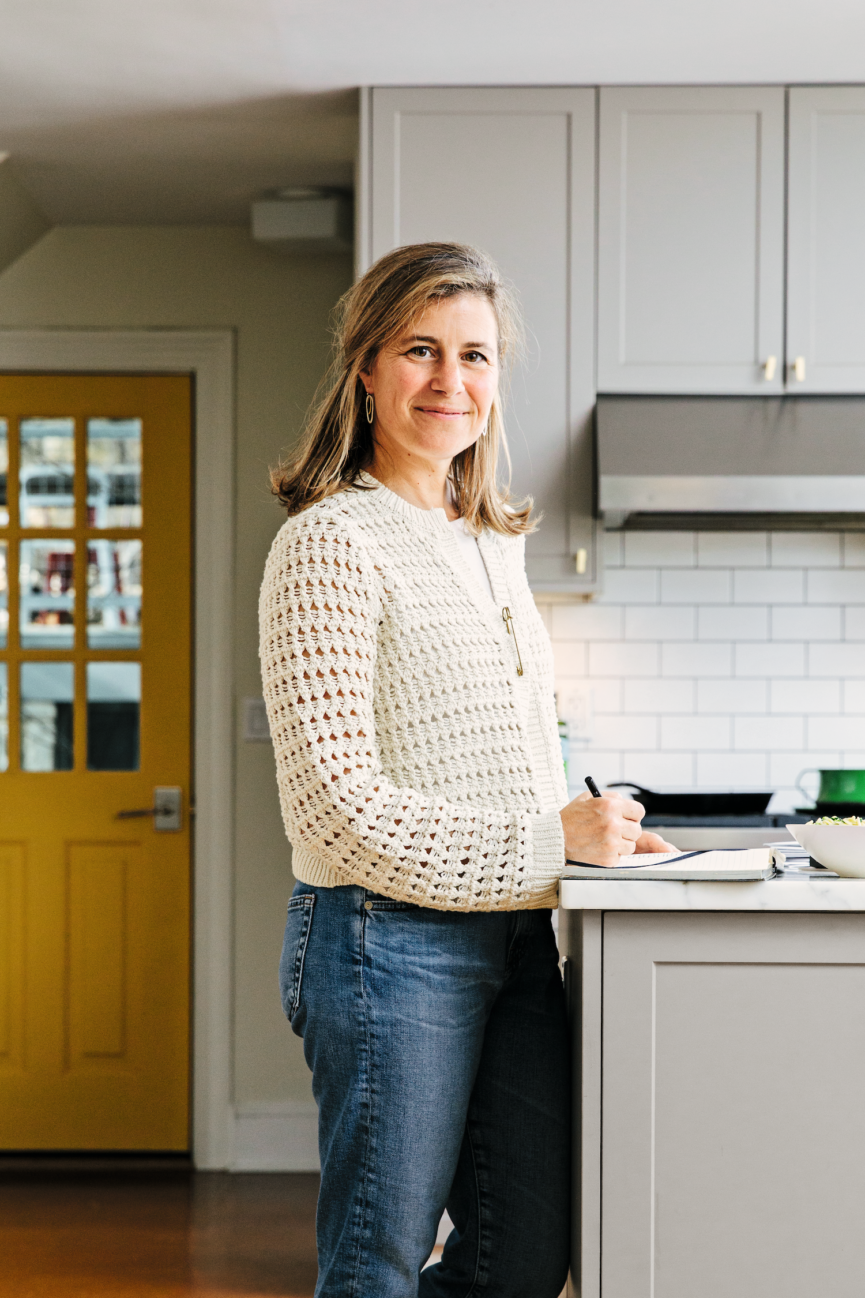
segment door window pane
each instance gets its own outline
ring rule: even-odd
[[[74,525],[74,418],[27,418],[20,421],[20,519],[22,527],[70,527]]]
[[[141,490],[141,419],[88,419],[88,487],[87,502],[88,526],[95,528],[140,527],[142,523]]]
[[[0,663],[0,772],[8,769],[8,684],[7,663]]]
[[[73,722],[74,668],[72,662],[23,662],[20,669],[21,766],[24,771],[70,770],[73,764]]]
[[[141,691],[141,668],[139,663],[127,662],[89,662],[87,666],[87,765],[90,770],[117,770],[130,771],[139,769],[139,722]]]
[[[0,648],[5,648],[7,644],[8,630],[8,586],[7,563],[7,544],[4,540],[0,545]]]
[[[92,648],[117,648],[138,649],[141,639],[141,567],[142,543],[138,540],[91,540],[88,544],[88,583],[87,632],[88,646]]]
[[[6,419],[0,417],[0,526],[7,526],[9,521],[8,504],[8,425]]]
[[[74,642],[74,542],[70,540],[41,539],[20,542],[20,641],[23,648],[70,648]]]

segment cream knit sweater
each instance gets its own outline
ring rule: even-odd
[[[443,509],[424,512],[366,476],[370,490],[348,489],[290,518],[279,531],[268,558],[260,598],[261,663],[282,809],[297,878],[314,886],[356,884],[386,897],[447,910],[503,910],[555,906],[565,847],[558,810],[568,801],[556,724],[551,646],[524,577],[524,540],[485,531],[478,540],[498,607],[490,606],[462,559]],[[514,636],[501,616],[509,607]],[[520,677],[515,636],[524,671]]]

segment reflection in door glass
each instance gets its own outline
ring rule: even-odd
[[[88,487],[87,502],[88,526],[93,528],[138,527],[142,526],[141,489],[141,419],[88,419]]]
[[[6,541],[0,541],[0,648],[5,648],[7,644],[8,630],[8,586],[7,563],[7,545]]]
[[[70,527],[74,525],[74,418],[27,418],[20,421],[20,519],[22,527]]]
[[[41,539],[20,542],[20,641],[23,648],[70,648],[74,642],[74,542],[70,540]]]
[[[9,521],[8,502],[8,425],[6,419],[0,417],[0,526],[7,526]]]
[[[87,666],[87,765],[89,770],[116,770],[131,771],[139,769],[139,722],[141,691],[141,668],[138,662],[89,662]]]
[[[141,638],[141,566],[142,544],[139,540],[91,540],[88,544],[88,578],[87,633],[88,647],[138,649]]]
[[[74,668],[72,662],[22,662],[20,670],[21,766],[24,771],[71,770],[73,763],[73,720]]]
[[[8,686],[7,663],[0,663],[0,772],[8,769]]]

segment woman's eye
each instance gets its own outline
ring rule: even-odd
[[[472,351],[465,354],[465,359],[470,362],[473,363],[480,361],[486,361],[486,357],[481,353],[476,351]]]
[[[419,355],[423,354],[426,356],[431,355],[431,349],[425,345],[417,345],[410,349],[409,355]]]

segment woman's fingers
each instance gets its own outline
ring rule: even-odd
[[[640,822],[644,810],[639,803],[619,797],[606,797],[587,799],[578,796],[561,811],[567,858],[604,866],[615,865],[622,856],[632,855],[642,832]]]

